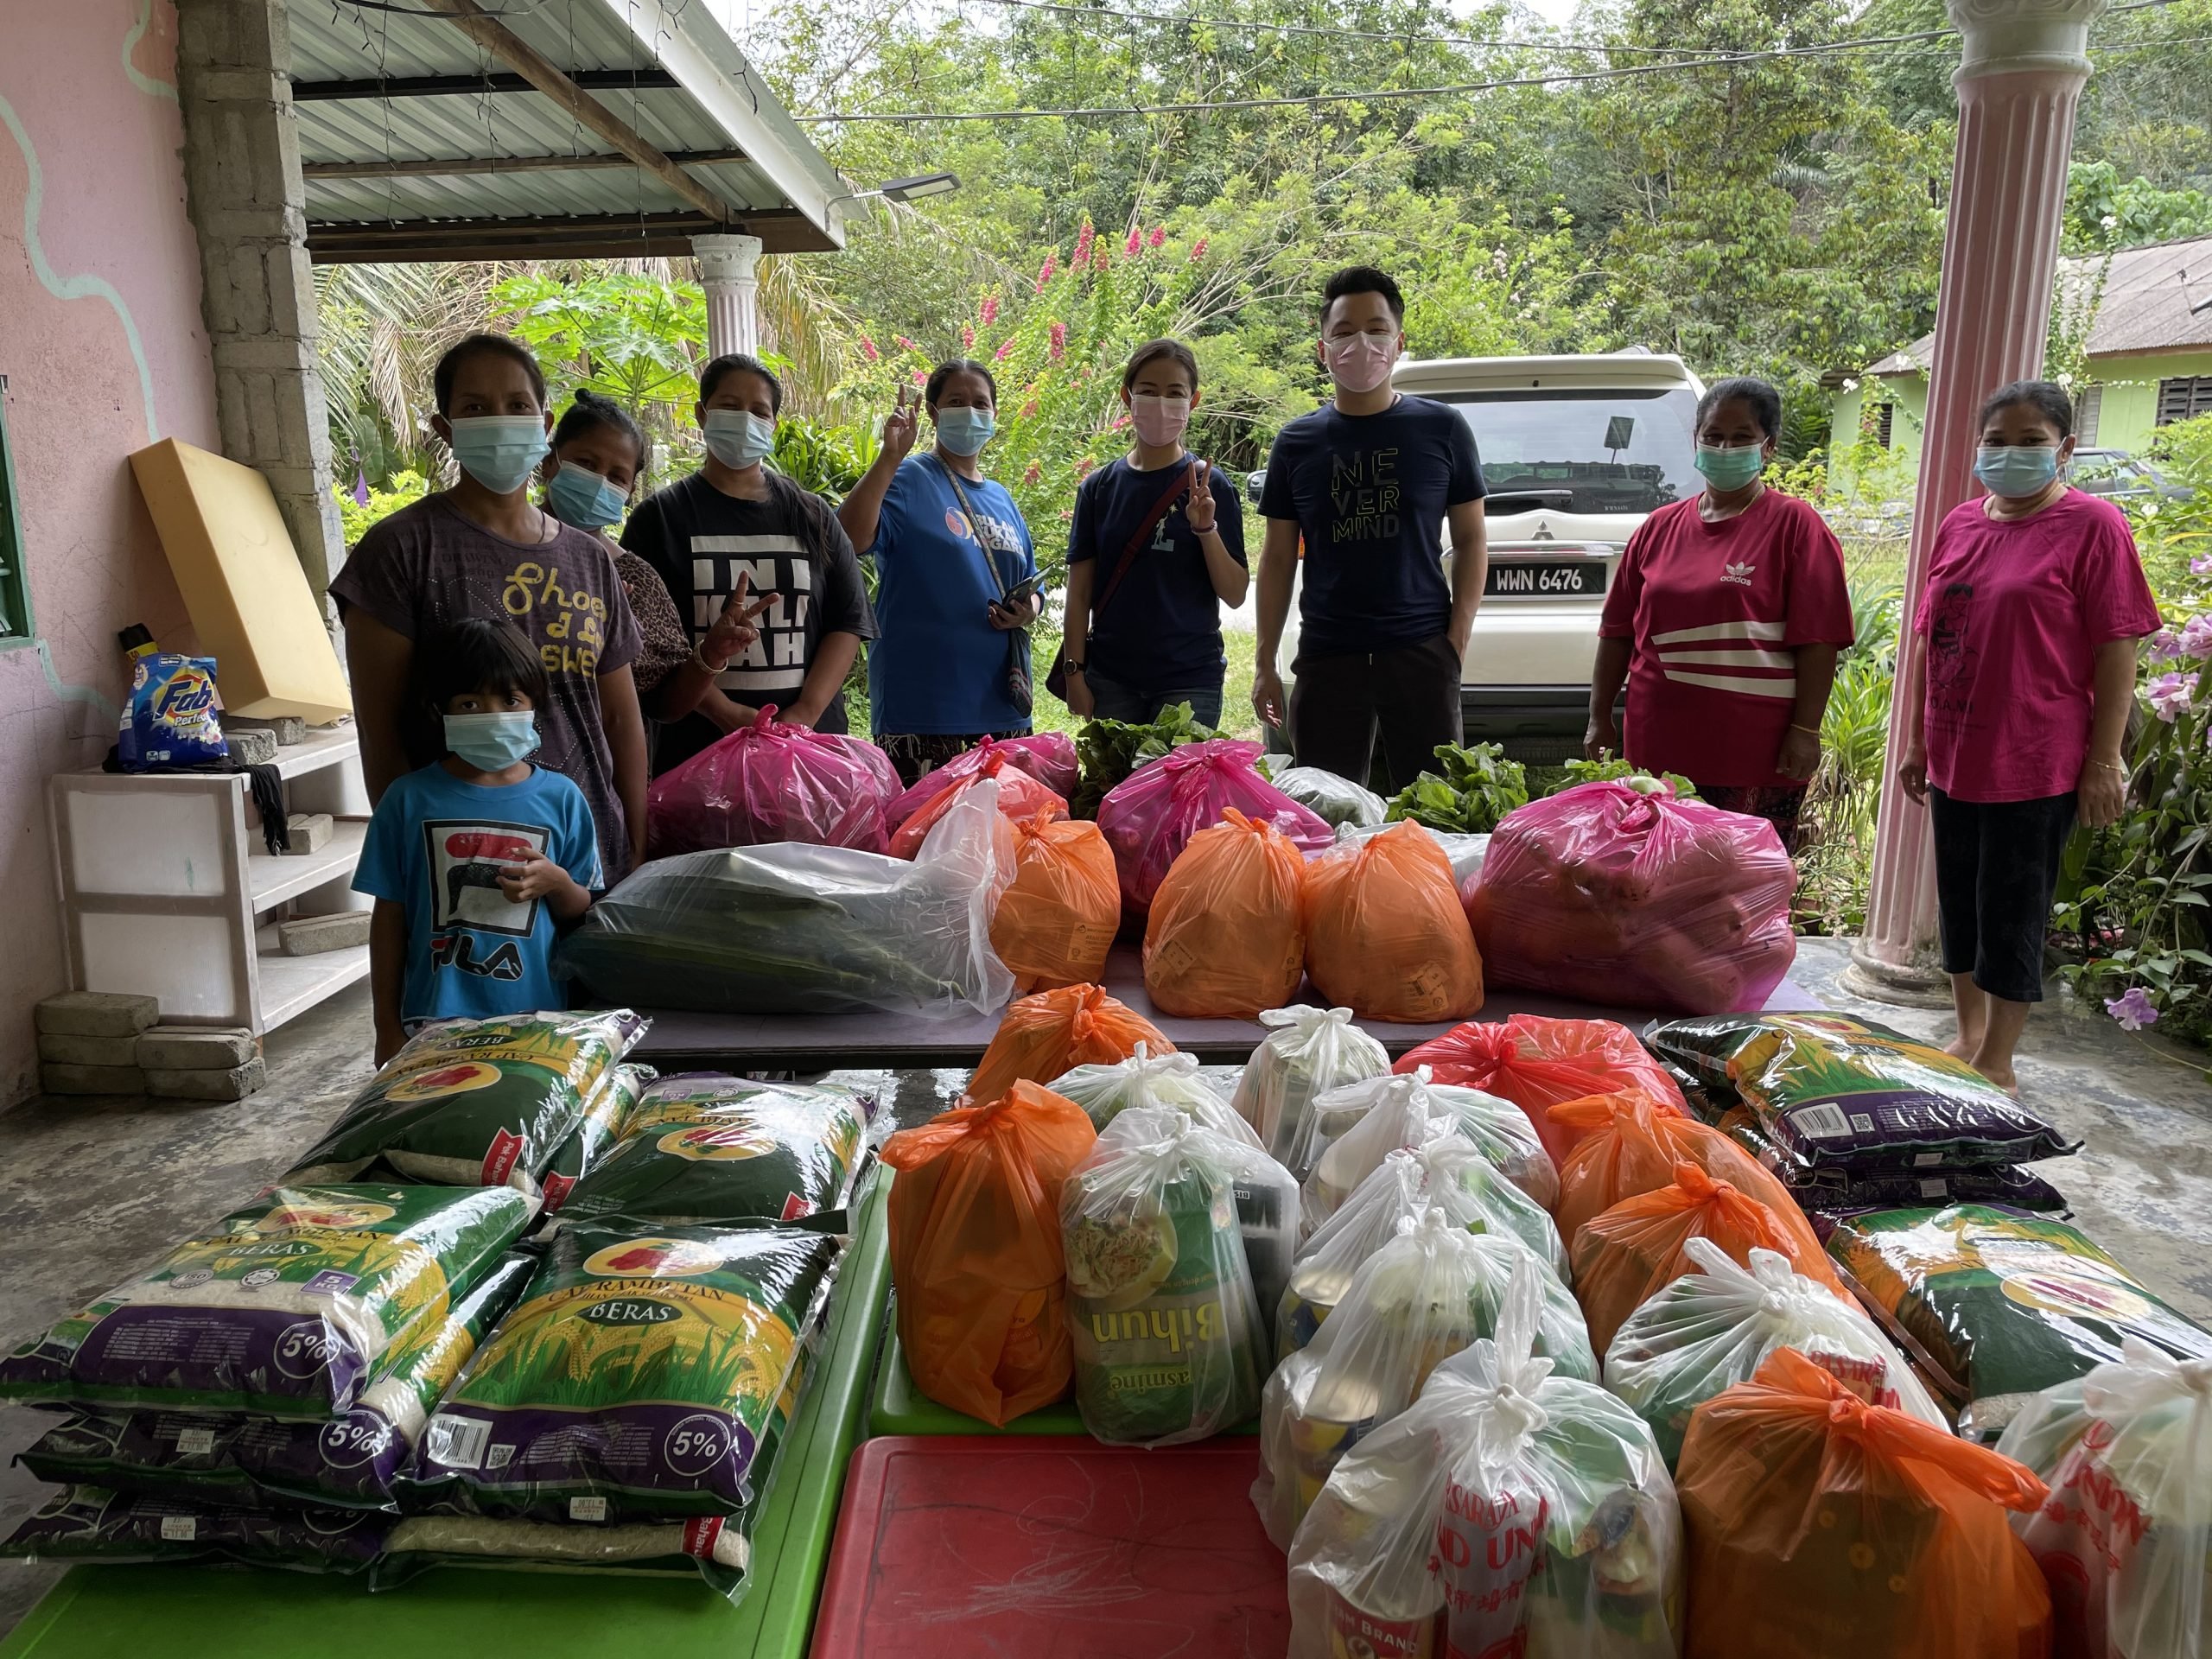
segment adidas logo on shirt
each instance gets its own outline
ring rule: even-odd
[[[1723,580],[1741,585],[1751,586],[1756,575],[1756,566],[1749,563],[1729,563],[1725,568]]]

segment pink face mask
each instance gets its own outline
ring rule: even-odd
[[[1324,342],[1326,359],[1332,379],[1342,390],[1359,395],[1372,391],[1385,383],[1398,354],[1395,337],[1364,333]]]
[[[1145,443],[1161,447],[1178,442],[1187,427],[1191,408],[1190,399],[1139,394],[1131,397],[1129,406],[1134,428]]]

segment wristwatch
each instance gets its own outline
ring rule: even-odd
[[[1078,660],[1063,658],[1063,672],[1069,676],[1083,676],[1085,671],[1085,664]]]

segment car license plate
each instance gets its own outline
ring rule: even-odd
[[[1570,597],[1605,594],[1607,566],[1602,558],[1580,559],[1535,561],[1493,561],[1488,568],[1485,596]]]

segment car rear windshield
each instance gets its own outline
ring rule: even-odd
[[[1688,388],[1645,390],[1560,388],[1439,394],[1439,400],[1455,405],[1473,434],[1493,516],[1548,507],[1579,513],[1644,513],[1696,493],[1701,485],[1694,466],[1696,397]]]

